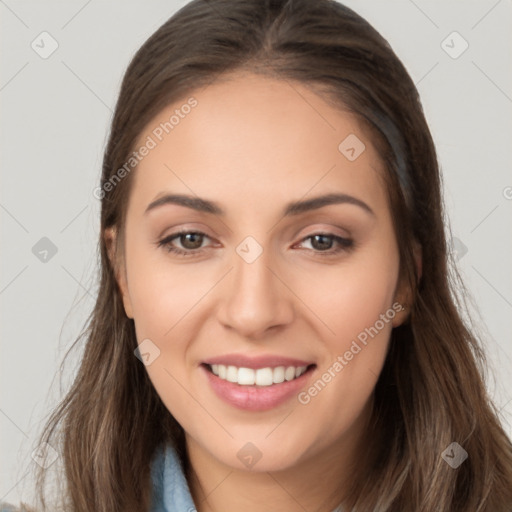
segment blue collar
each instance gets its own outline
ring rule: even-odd
[[[164,450],[159,449],[156,454],[151,467],[151,476],[153,484],[152,504],[149,512],[197,512],[177,453],[173,446],[168,444]],[[343,512],[341,506],[336,508],[333,512]]]
[[[152,502],[150,512],[197,512],[177,453],[173,446],[168,444],[164,450],[159,449],[156,454],[151,467],[151,477],[153,484]]]

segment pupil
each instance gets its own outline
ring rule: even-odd
[[[332,244],[332,241],[328,236],[324,235],[314,235],[312,245],[315,246],[315,242],[319,240],[320,240],[320,244],[316,244],[318,249],[330,249]]]
[[[181,236],[181,242],[183,246],[189,249],[196,249],[201,247],[202,241],[201,235],[197,233],[188,233],[186,234]],[[197,237],[196,241],[193,237]],[[188,237],[192,237],[193,238],[188,238]]]

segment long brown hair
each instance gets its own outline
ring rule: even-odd
[[[103,233],[112,226],[119,232],[116,256],[122,259],[124,222],[134,170],[110,187],[105,186],[128,160],[142,131],[162,108],[184,98],[230,72],[241,70],[308,85],[333,106],[353,112],[366,129],[386,168],[386,182],[400,254],[402,279],[407,279],[414,291],[408,322],[392,331],[388,356],[375,389],[374,409],[365,457],[354,475],[346,503],[348,510],[363,512],[510,512],[512,508],[512,445],[499,422],[499,414],[485,390],[486,361],[476,332],[464,319],[466,292],[452,263],[446,241],[448,232],[441,196],[441,178],[435,149],[415,85],[385,39],[370,24],[346,6],[330,0],[193,0],[162,25],[136,53],[124,76],[103,161],[102,180],[99,293],[94,308],[77,342],[85,341],[82,361],[71,389],[45,426],[41,439],[60,451],[63,471],[62,507],[68,512],[139,512],[149,510],[151,488],[150,463],[158,447],[171,442],[185,458],[183,429],[164,406],[133,350],[137,347],[133,321],[126,316]],[[455,441],[468,453],[468,458],[455,470],[440,456]],[[422,272],[420,280],[414,258],[414,244],[421,246]],[[41,470],[38,480],[42,508],[46,505],[44,493],[45,470]]]

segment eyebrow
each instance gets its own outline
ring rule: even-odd
[[[374,211],[363,201],[347,194],[335,193],[331,193],[306,200],[302,200],[288,203],[285,207],[282,216],[294,216],[309,211],[315,210],[333,204],[351,204],[359,207],[369,214],[375,216]],[[216,203],[212,201],[188,195],[178,194],[165,194],[149,204],[144,213],[145,215],[150,211],[165,204],[173,204],[193,209],[198,211],[221,216],[225,216],[225,211]]]

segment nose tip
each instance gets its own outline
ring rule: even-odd
[[[242,257],[237,257],[234,263],[235,267],[228,279],[223,291],[224,295],[219,312],[219,320],[227,328],[235,330],[241,335],[248,338],[258,338],[264,335],[268,330],[277,328],[291,322],[293,317],[293,309],[288,291],[278,277],[276,270],[272,269],[268,256],[263,252],[249,263]]]

